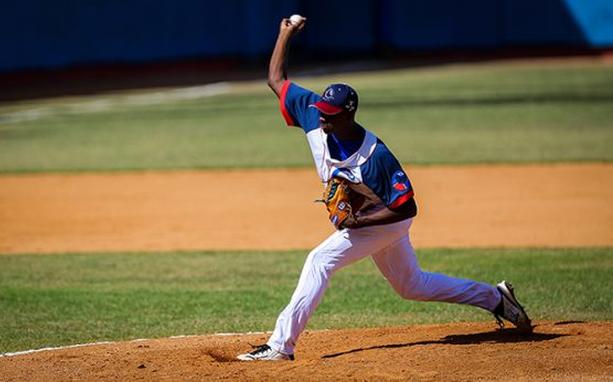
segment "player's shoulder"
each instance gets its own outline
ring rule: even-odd
[[[382,162],[380,161],[387,162],[387,161],[398,162],[394,155],[384,142],[379,138],[377,136],[375,147],[369,159],[376,162]]]
[[[297,95],[307,95],[318,96],[314,91],[303,86],[291,80],[287,80],[286,85],[288,89],[288,92],[291,92]]]
[[[366,162],[360,165],[364,180],[367,182],[377,181],[377,179],[385,174],[390,174],[401,168],[401,167],[398,161],[387,146],[378,137],[374,149],[371,153]]]

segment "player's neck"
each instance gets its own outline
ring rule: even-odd
[[[339,126],[333,133],[336,138],[342,140],[357,140],[362,138],[363,133],[363,129],[357,122],[353,121],[351,123],[345,126]]]

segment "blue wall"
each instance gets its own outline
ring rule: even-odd
[[[383,16],[386,21],[383,25],[383,34],[385,43],[391,47],[403,49],[422,49],[472,47],[494,47],[500,45],[499,26],[499,9],[501,1],[482,0],[460,1],[397,1],[389,0],[383,2]]]
[[[280,18],[299,12],[309,17],[308,26],[296,42],[303,54],[352,52],[373,55],[385,48],[385,52],[469,48],[495,48],[537,46],[592,48],[613,47],[613,0],[379,0],[327,0],[323,2],[303,0],[232,0],[220,1],[198,0],[4,0],[0,14],[0,71],[34,68],[50,68],[87,63],[139,62],[192,57],[218,57],[259,58],[269,54],[275,39]]]

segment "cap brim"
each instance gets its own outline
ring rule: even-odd
[[[314,107],[318,109],[321,113],[328,115],[335,115],[341,113],[344,109],[341,107],[335,106],[322,101],[319,101],[315,103],[308,106],[313,107]]]

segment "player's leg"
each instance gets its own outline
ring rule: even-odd
[[[297,340],[323,296],[332,275],[339,269],[371,254],[379,251],[406,234],[408,223],[400,222],[388,226],[368,227],[359,229],[338,231],[333,234],[310,253],[306,260],[297,286],[289,303],[279,316],[273,333],[268,342],[268,346],[284,354],[292,354]]]
[[[423,301],[437,301],[473,305],[493,312],[501,300],[501,296],[497,288],[488,284],[466,279],[457,278],[438,273],[424,272],[420,268],[408,235],[406,235],[394,244],[376,253],[372,257],[376,265],[398,294],[407,299]]]
[[[501,326],[503,326],[501,317],[511,322],[523,333],[532,333],[533,328],[530,319],[516,298],[511,285],[504,281],[495,286],[471,280],[456,278],[437,273],[423,272],[420,268],[408,235],[408,233],[396,243],[376,253],[372,257],[377,266],[396,291],[404,298],[408,299],[426,301],[439,301],[453,303],[467,304],[483,308],[493,313]]]

